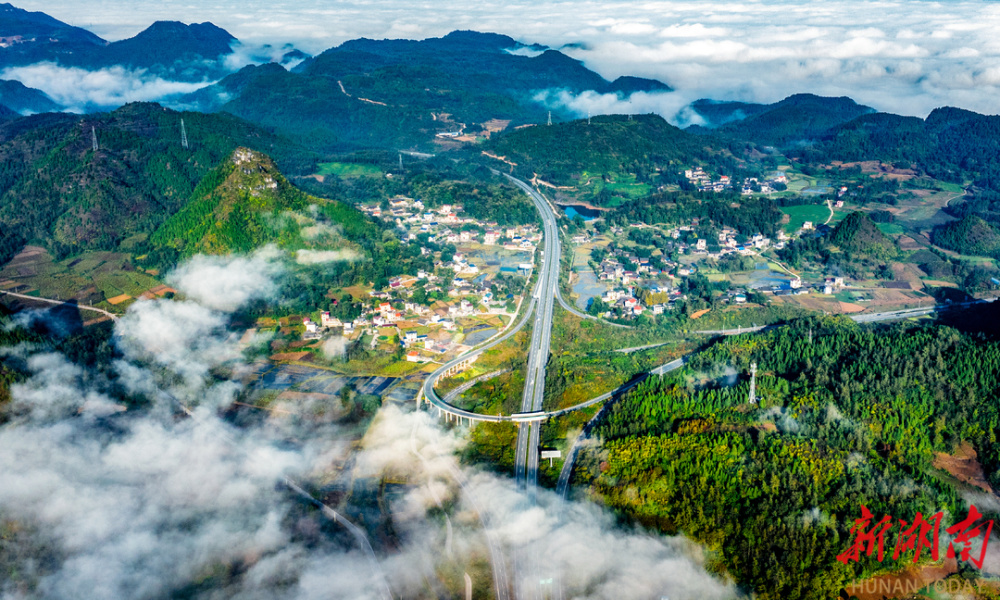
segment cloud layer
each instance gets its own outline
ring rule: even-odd
[[[131,36],[156,19],[211,20],[245,41],[281,43],[291,41],[313,53],[357,37],[421,38],[442,35],[457,28],[505,33],[527,43],[537,42],[554,47],[579,44],[568,52],[609,79],[625,74],[660,78],[678,89],[685,99],[708,97],[771,102],[797,92],[850,96],[881,110],[920,115],[940,105],[953,105],[989,113],[996,112],[994,99],[1000,83],[1000,46],[995,33],[1000,25],[1000,3],[965,0],[933,2],[916,0],[822,1],[767,0],[754,2],[583,1],[551,0],[540,2],[487,3],[442,5],[428,11],[423,3],[394,0],[372,0],[335,3],[249,0],[217,0],[195,6],[174,0],[152,3],[127,0],[104,0],[96,12],[93,2],[25,0],[20,6],[43,11],[112,39]],[[677,100],[668,100],[662,111],[668,112]],[[635,108],[649,107],[648,99]]]
[[[272,250],[245,257],[195,257],[170,277],[187,299],[137,301],[116,325],[115,337],[121,354],[111,373],[90,372],[58,354],[19,349],[32,377],[12,387],[11,420],[0,427],[0,524],[27,547],[5,541],[4,551],[20,552],[16,579],[0,580],[1,599],[44,598],[144,599],[168,596],[364,600],[381,598],[378,573],[355,539],[280,484],[286,477],[325,490],[348,490],[367,481],[378,488],[383,475],[407,484],[384,498],[386,510],[369,494],[348,510],[362,512],[366,529],[382,531],[380,519],[391,518],[391,543],[373,535],[382,572],[396,597],[452,596],[457,591],[441,575],[456,568],[487,576],[469,557],[489,557],[484,534],[501,543],[509,565],[511,552],[542,557],[531,570],[517,570],[516,586],[540,571],[561,582],[571,597],[601,599],[666,595],[680,599],[733,598],[733,588],[706,573],[696,553],[684,541],[620,529],[610,515],[591,505],[565,503],[545,491],[536,507],[506,479],[462,468],[455,458],[464,438],[443,428],[428,414],[384,406],[359,446],[353,442],[357,424],[341,429],[336,420],[341,411],[340,399],[285,402],[273,417],[237,427],[221,416],[242,388],[236,381],[220,380],[220,368],[239,374],[242,365],[237,338],[228,328],[229,314],[243,302],[273,296],[284,270]],[[112,399],[126,389],[131,407]]]
[[[14,79],[31,88],[40,89],[71,112],[83,112],[122,105],[129,102],[150,101],[162,101],[193,92],[211,83],[190,83],[170,81],[141,70],[134,70],[119,66],[95,70],[61,66],[47,62],[19,67],[9,67],[0,71],[0,79]]]

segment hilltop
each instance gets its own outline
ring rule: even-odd
[[[277,65],[250,66],[183,100],[208,111],[224,111],[301,138],[326,150],[341,150],[361,147],[433,149],[436,133],[479,131],[483,122],[506,121],[508,128],[545,121],[548,111],[537,99],[549,91],[617,93],[669,90],[665,84],[638,78],[623,78],[610,83],[578,61],[552,49],[535,56],[522,56],[510,52],[524,46],[508,36],[462,31],[421,41],[356,39],[326,51],[288,71]],[[572,112],[557,108],[552,111],[557,121],[574,118]]]
[[[60,105],[42,91],[28,87],[15,80],[0,80],[0,105],[10,109],[17,113],[35,113],[54,112],[63,109]]]
[[[876,112],[873,108],[859,104],[847,97],[823,97],[811,94],[796,94],[770,105],[759,105],[747,103],[715,103],[703,100],[695,103],[690,107],[697,113],[703,115],[710,122],[723,124],[714,132],[720,135],[772,146],[782,146],[792,143],[819,139],[832,129],[864,115]]]
[[[979,256],[1000,257],[1000,234],[994,226],[974,214],[970,214],[960,220],[947,223],[934,229],[932,233],[932,241],[939,246],[962,254]]]
[[[299,239],[299,225],[290,213],[305,211],[311,205],[324,204],[328,201],[309,196],[291,185],[267,155],[244,148],[237,148],[229,158],[205,175],[185,205],[162,225],[150,238],[151,244],[169,246],[179,251],[182,257],[198,253],[223,254],[234,252],[249,252],[269,242],[291,243]]]
[[[6,122],[0,128],[0,261],[4,262],[28,240],[37,239],[58,257],[85,250],[115,250],[128,239],[132,242],[153,231],[187,202],[196,186],[208,172],[240,146],[267,149],[289,166],[309,156],[294,144],[227,114],[176,113],[154,104],[132,104],[112,112],[85,116],[58,114],[39,115]],[[184,120],[191,144],[187,150],[180,145],[180,119]],[[92,135],[97,134],[100,149],[93,151]]]
[[[855,258],[871,258],[879,260],[887,260],[897,255],[897,249],[893,241],[883,234],[878,228],[874,221],[863,212],[852,212],[842,221],[838,224],[830,236],[830,243],[836,246],[850,257]]]
[[[69,25],[42,12],[32,12],[24,10],[4,2],[0,7],[0,37],[16,38],[11,46],[0,51],[3,55],[24,52],[40,47],[60,47],[68,50],[81,45],[102,46],[107,45],[106,41],[85,29]]]
[[[238,40],[226,31],[210,23],[188,24],[171,21],[157,22],[131,38],[109,43],[87,30],[69,25],[41,12],[29,12],[4,3],[0,8],[0,35],[11,40],[6,46],[0,49],[0,59],[6,66],[25,65],[43,62],[51,62],[62,66],[95,69],[119,65],[139,69],[147,69],[159,75],[186,81],[199,81],[209,78],[217,79],[227,72],[219,59],[232,53],[232,45]]]

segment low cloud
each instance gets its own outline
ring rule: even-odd
[[[591,91],[575,94],[565,90],[544,90],[534,94],[534,100],[550,108],[566,109],[571,111],[579,118],[585,118],[589,115],[620,114],[648,114],[653,113],[669,117],[671,121],[680,126],[686,126],[692,124],[701,124],[701,119],[696,114],[683,110],[696,98],[682,92],[635,92],[624,98],[614,94],[602,94]]]
[[[45,62],[26,66],[5,68],[0,73],[0,78],[17,80],[29,87],[42,90],[58,103],[72,112],[85,112],[117,107],[128,102],[149,101],[168,101],[173,98],[193,92],[213,82],[191,83],[171,81],[150,74],[143,70],[133,70],[118,66],[94,70],[60,66],[54,63]]]
[[[243,301],[272,296],[281,273],[267,253],[246,257],[198,257],[181,266],[171,279],[189,299],[140,301],[131,306],[114,331],[121,354],[110,375],[92,373],[57,354],[43,353],[27,357],[30,379],[12,388],[14,418],[0,427],[0,515],[23,526],[33,560],[16,563],[19,579],[0,582],[0,598],[66,598],[85,593],[95,599],[168,597],[199,583],[217,597],[377,599],[381,570],[396,597],[452,596],[440,574],[456,565],[470,571],[469,556],[490,557],[483,533],[497,541],[518,587],[538,575],[556,578],[573,598],[669,597],[689,600],[736,597],[733,586],[706,573],[697,546],[678,538],[668,538],[617,526],[614,516],[595,505],[565,502],[542,490],[537,507],[507,479],[461,466],[456,457],[466,440],[457,432],[444,430],[429,414],[385,405],[359,445],[352,442],[356,424],[341,430],[335,420],[312,416],[341,413],[318,404],[285,403],[282,413],[237,428],[221,416],[242,388],[237,378],[222,381],[208,374],[227,361],[239,373],[238,341],[228,327],[229,313],[240,305],[205,291],[206,277]],[[407,481],[398,494],[385,495],[386,512],[364,499],[365,527],[375,528],[380,519],[391,519],[394,542],[377,550],[381,567],[375,571],[355,539],[325,521],[321,513],[280,484],[285,476],[334,490],[379,483],[385,477]],[[125,413],[112,397],[122,386],[136,402]],[[513,555],[532,557],[530,568],[514,568]],[[192,408],[180,416],[179,402]]]
[[[188,297],[211,309],[229,312],[252,300],[273,298],[278,290],[277,276],[281,273],[280,251],[269,245],[249,256],[229,256],[223,257],[198,255],[182,265],[168,277],[167,281]]]
[[[329,250],[311,250],[305,249],[296,252],[296,262],[303,265],[336,262],[355,261],[362,258],[357,252],[351,249]]]
[[[330,359],[340,358],[345,354],[347,345],[345,339],[341,336],[337,336],[326,339],[323,343],[322,348],[323,355],[327,358]]]
[[[245,0],[219,0],[185,8],[184,19],[215,22],[249,44],[293,42],[313,54],[358,37],[423,39],[462,29],[505,33],[526,44],[537,43],[564,50],[610,80],[623,74],[659,78],[692,98],[772,102],[799,91],[849,97],[882,110],[922,116],[935,107],[948,104],[994,114],[998,84],[995,73],[1000,63],[1000,50],[995,33],[1000,23],[1000,5],[992,1],[964,0],[935,4],[928,10],[914,10],[912,4],[846,0],[798,2],[775,0],[740,4],[716,2],[642,4],[632,1],[559,3],[554,1],[468,4],[438,7],[432,12],[417,4],[387,0],[372,4]],[[136,5],[128,0],[107,0],[99,15],[83,2],[25,0],[18,5],[44,11],[71,23],[87,26],[111,40],[131,36],[156,19],[177,19],[176,6],[169,3]]]

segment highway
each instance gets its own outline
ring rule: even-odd
[[[529,348],[521,409],[522,413],[537,413],[542,411],[545,390],[546,368],[550,352],[553,313],[558,289],[561,255],[560,241],[556,215],[546,199],[529,185],[509,175],[504,175],[514,184],[528,194],[542,217],[544,236],[544,253],[535,292],[537,303],[531,341]],[[525,491],[529,502],[534,505],[536,501],[541,421],[527,421],[519,424],[515,458],[515,480],[519,488]],[[542,599],[541,574],[537,572],[538,557],[528,555],[522,550],[514,553],[514,587],[516,598]]]
[[[529,349],[521,409],[522,413],[541,412],[543,404],[546,370],[550,349],[552,320],[559,275],[559,267],[561,254],[559,235],[556,217],[548,203],[539,193],[522,181],[507,175],[510,180],[529,195],[542,216],[544,233],[544,254],[535,293],[537,303],[531,341]],[[532,496],[537,477],[539,426],[530,422],[519,427],[516,457],[515,480]]]
[[[445,412],[464,418],[477,421],[499,422],[511,420],[510,416],[495,415],[485,415],[463,410],[449,404],[439,397],[434,388],[437,381],[445,372],[467,360],[502,343],[521,330],[528,322],[536,303],[536,299],[532,298],[531,302],[519,322],[502,335],[465,354],[458,357],[441,366],[425,379],[422,389],[422,393],[429,403]]]
[[[589,320],[598,321],[610,326],[626,329],[633,329],[634,326],[627,325],[616,323],[582,312],[565,301],[557,284],[556,289],[556,298],[561,307],[577,317]]]

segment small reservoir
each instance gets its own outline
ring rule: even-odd
[[[585,221],[591,221],[600,216],[602,211],[596,210],[583,205],[562,205],[561,207],[568,218],[572,220],[577,216],[579,216]]]

